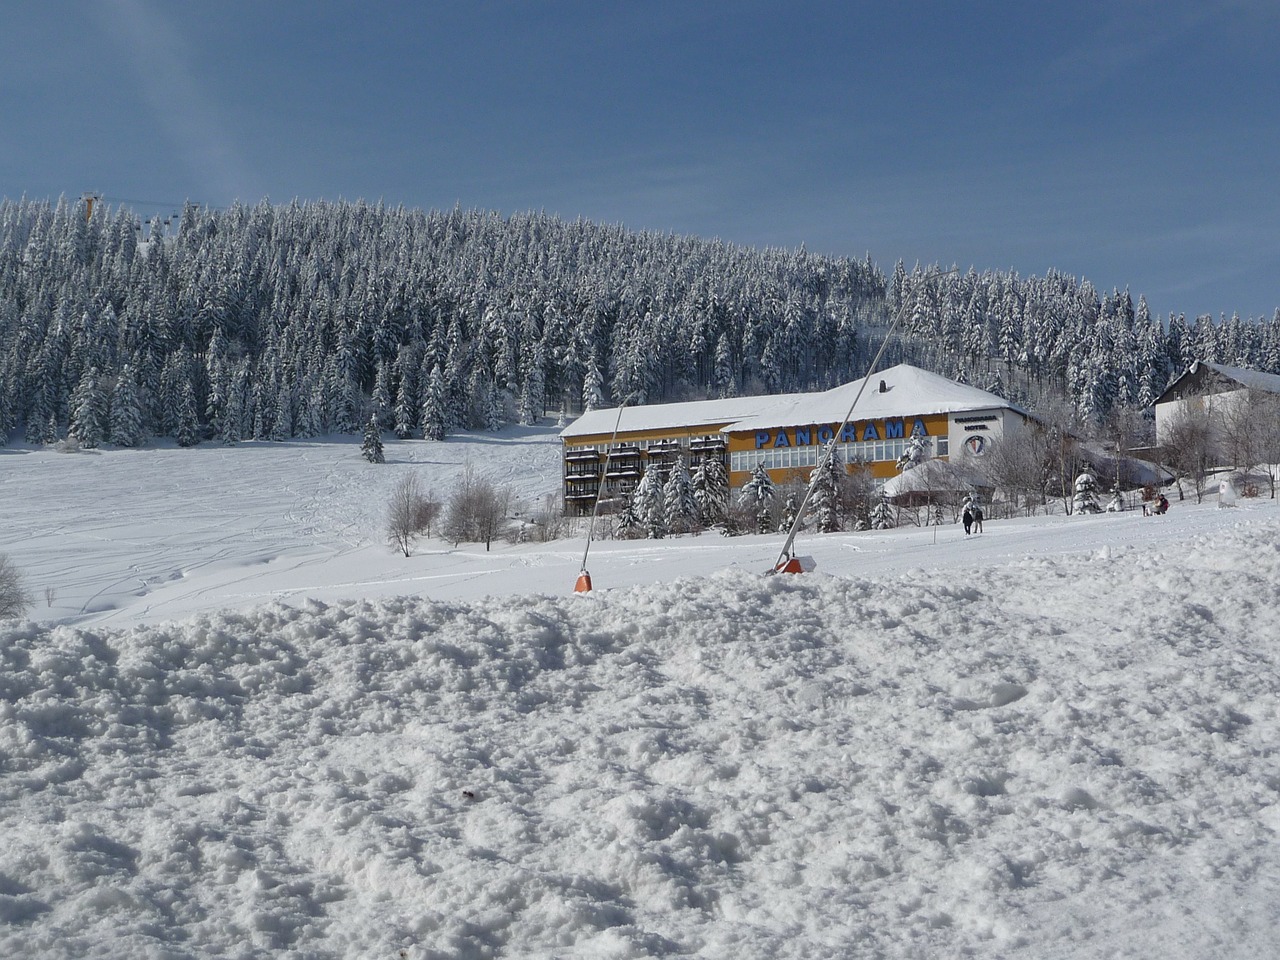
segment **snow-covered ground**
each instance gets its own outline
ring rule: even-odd
[[[1242,501],[1236,509],[1176,502],[1165,518],[1129,514],[992,521],[969,539],[956,526],[801,538],[818,572],[765,578],[780,537],[595,543],[592,595],[572,596],[584,541],[452,548],[435,540],[404,559],[383,543],[381,514],[390,486],[409,469],[443,496],[464,465],[517,488],[527,515],[558,485],[554,430],[387,446],[389,465],[369,466],[350,442],[68,453],[0,449],[0,547],[28,577],[34,621],[0,626],[0,957],[946,957],[1267,957],[1280,939],[1280,666],[1280,512],[1273,501]]]

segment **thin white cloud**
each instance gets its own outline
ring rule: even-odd
[[[90,5],[100,19],[106,33],[114,39],[137,79],[138,89],[176,153],[179,162],[188,169],[195,191],[191,199],[219,206],[236,198],[251,202],[263,197],[256,177],[245,162],[225,121],[184,61],[182,52],[193,48],[190,39],[182,36],[164,14],[163,6],[143,0],[108,0],[100,5]],[[147,143],[138,144],[140,153],[151,149]]]

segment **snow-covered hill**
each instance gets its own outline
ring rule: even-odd
[[[56,586],[45,621],[0,626],[0,957],[572,957],[1265,956],[1280,937],[1280,798],[1274,745],[1280,741],[1280,512],[1268,501],[1229,510],[1178,503],[1166,518],[1125,515],[990,522],[980,538],[949,528],[805,538],[818,573],[764,578],[777,537],[598,544],[591,557],[597,592],[570,596],[583,542],[455,550],[436,543],[405,561],[379,542],[379,501],[405,463],[370,468],[351,444],[92,454],[0,453],[0,497],[19,528],[0,541],[37,588]],[[505,434],[491,444],[403,444],[396,457],[431,456],[429,483],[465,462],[523,481],[530,500],[554,486],[555,448],[543,438]]]

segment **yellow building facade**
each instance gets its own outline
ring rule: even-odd
[[[846,471],[866,468],[879,484],[896,475],[907,449],[920,447],[925,457],[946,460],[962,450],[976,458],[1025,420],[1025,415],[1000,397],[904,364],[880,373],[872,385],[857,381],[821,393],[723,399],[593,411],[586,413],[560,433],[564,448],[564,501],[568,513],[590,513],[597,499],[615,503],[629,494],[645,471],[653,467],[665,473],[680,456],[693,471],[707,455],[719,458],[727,469],[731,488],[738,490],[761,464],[776,484],[804,482],[831,440]],[[842,420],[856,399],[855,417],[842,425]]]

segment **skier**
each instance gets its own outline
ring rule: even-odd
[[[966,536],[970,534],[974,519],[970,506],[966,502],[962,516],[962,522]]]

